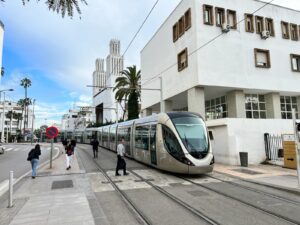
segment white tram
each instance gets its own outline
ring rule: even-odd
[[[205,123],[199,114],[187,112],[170,112],[168,113],[163,113],[143,118],[97,128],[86,129],[83,135],[83,143],[90,144],[92,136],[97,137],[101,147],[116,151],[116,147],[123,136],[125,140],[125,147],[127,156],[143,163],[165,171],[183,174],[199,174],[211,172],[213,170],[214,158]]]

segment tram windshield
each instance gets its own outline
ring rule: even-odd
[[[209,147],[207,134],[204,122],[201,118],[193,116],[190,117],[188,116],[184,117],[182,117],[172,118],[172,121],[175,126],[180,137],[186,148],[191,155],[196,158],[204,158],[208,152]]]

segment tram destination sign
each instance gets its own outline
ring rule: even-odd
[[[52,126],[50,128],[49,126],[46,130],[46,136],[50,139],[54,138],[58,136],[58,129],[56,127]]]

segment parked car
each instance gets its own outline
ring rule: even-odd
[[[5,149],[2,145],[1,143],[0,146],[0,154],[4,154],[5,150]]]

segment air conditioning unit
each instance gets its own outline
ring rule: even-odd
[[[223,33],[228,33],[230,30],[231,26],[229,24],[223,23],[225,24],[222,24],[221,28]]]
[[[266,40],[267,39],[270,37],[270,32],[266,30],[265,30],[261,32],[261,38]]]

